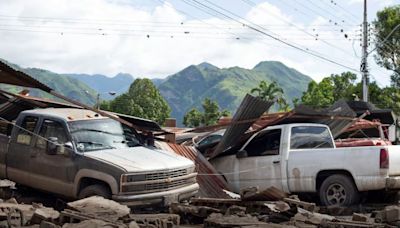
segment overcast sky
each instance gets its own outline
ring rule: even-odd
[[[198,64],[205,61],[220,67],[229,67],[236,66],[251,68],[259,62],[266,60],[276,60],[296,69],[318,81],[332,73],[340,73],[350,69],[359,70],[361,52],[360,41],[363,0],[271,0],[267,1],[255,0],[127,0],[0,0],[0,57],[24,67],[35,67],[47,69],[59,73],[75,73],[102,74],[113,76],[120,72],[129,73],[136,77],[162,78],[177,72],[190,64]],[[377,11],[389,5],[399,4],[400,0],[368,0],[369,22],[374,19]],[[376,79],[381,86],[389,84],[388,72],[375,65],[372,54],[369,59],[372,77]],[[275,41],[275,37],[285,42],[291,46]],[[316,55],[338,64],[322,60],[314,56]],[[253,26],[257,31],[248,28]],[[370,41],[374,45],[372,37]]]

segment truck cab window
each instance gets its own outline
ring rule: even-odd
[[[333,148],[333,142],[330,134],[328,128],[324,127],[308,126],[303,126],[299,127],[293,127],[291,130],[290,149],[302,149],[323,148]]]
[[[273,129],[275,130],[270,130],[264,131],[257,135],[245,148],[246,152],[247,152],[248,156],[256,156],[275,155],[279,155],[280,144],[281,140],[281,129]]]
[[[32,131],[33,133],[35,129],[38,121],[38,118],[36,117],[26,116],[28,117],[25,117],[19,129],[18,130],[16,139],[17,143],[28,145],[32,144],[31,143],[32,135]]]
[[[51,137],[55,137],[59,140],[58,141],[59,144],[63,144],[67,142],[68,140],[66,132],[64,128],[60,122],[49,120],[44,120],[39,133],[40,137],[37,138],[36,145],[37,147],[45,149],[47,144],[47,139]]]
[[[11,125],[8,121],[0,120],[0,134],[6,135],[9,136],[11,134],[12,124]]]

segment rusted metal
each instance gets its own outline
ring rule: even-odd
[[[232,122],[236,122],[246,120],[255,120],[250,122],[242,123],[231,125],[227,128],[220,142],[217,146],[215,150],[210,154],[210,159],[218,155],[231,146],[242,136],[257,119],[273,105],[274,101],[265,101],[257,97],[254,97],[248,94],[247,93],[241,104],[238,108],[233,118],[232,117]]]
[[[185,146],[169,143],[161,142],[157,142],[162,149],[176,153],[189,159],[193,161],[196,165],[197,177],[197,181],[200,187],[199,191],[199,195],[203,197],[220,198],[230,198],[223,190],[229,190],[228,184],[218,172],[214,168],[201,153],[192,147]]]
[[[115,120],[125,125],[138,130],[144,130],[163,131],[159,125],[149,120],[143,124],[143,121],[139,118],[132,118],[126,115],[121,115],[121,117],[117,117],[112,113],[94,108],[90,106],[74,100],[63,95],[57,92],[53,89],[43,84],[27,74],[21,71],[15,69],[6,63],[0,60],[0,83],[2,83],[20,86],[40,89],[56,97],[75,105],[92,111]],[[155,129],[148,129],[153,127],[156,126]]]
[[[11,93],[0,89],[0,94],[4,97],[0,99],[4,102],[0,106],[0,116],[9,120],[14,120],[18,115],[22,111],[37,108],[47,108],[51,107],[56,108],[78,108],[80,109],[84,107],[75,104],[59,102],[48,99],[29,96]],[[156,122],[149,120],[137,117],[106,111],[100,110],[102,113],[107,113],[108,116],[113,116],[114,119],[117,118],[119,122],[126,121],[136,126],[135,129],[142,130],[162,132],[166,133]],[[100,111],[94,108],[96,114]]]
[[[19,71],[13,68],[8,64],[2,61],[0,61],[0,83],[2,83],[20,86],[24,87],[37,88],[42,90],[46,92],[50,92],[52,89],[49,87],[43,84],[25,73],[21,71]]]

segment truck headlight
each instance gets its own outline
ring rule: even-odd
[[[125,183],[130,182],[145,181],[146,179],[146,175],[144,174],[123,174],[121,177],[121,182]]]

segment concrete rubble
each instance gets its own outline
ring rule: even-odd
[[[147,211],[143,213],[120,204],[114,201],[95,196],[67,203],[62,209],[57,210],[39,203],[24,204],[13,198],[5,200],[0,200],[0,228],[6,227],[66,228],[81,227],[107,228],[111,227],[120,228],[142,228],[146,227],[155,228],[188,227],[309,227],[400,227],[400,205],[390,205],[378,207],[359,207],[349,208],[319,207],[314,203],[304,202],[294,195],[290,196],[273,187],[263,190],[254,187],[243,190],[238,199],[194,198],[189,202],[171,204],[167,213],[161,213],[154,211]]]

